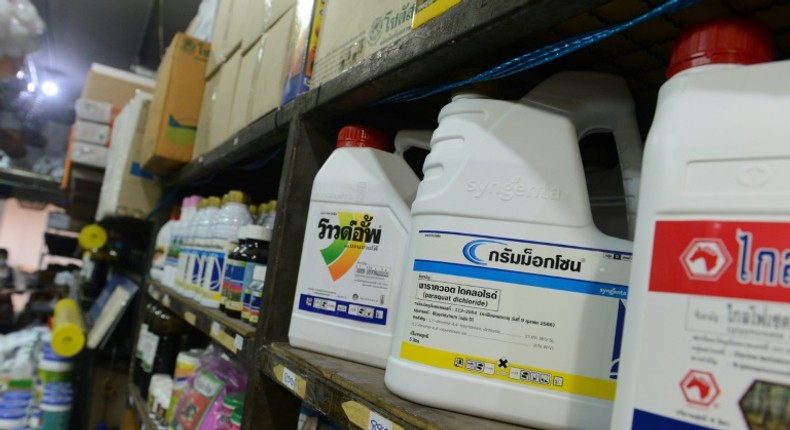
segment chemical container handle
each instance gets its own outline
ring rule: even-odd
[[[413,147],[424,149],[430,151],[430,143],[433,132],[432,130],[401,130],[396,134],[394,143],[395,149],[394,153],[403,159],[405,151]]]
[[[618,153],[625,196],[629,238],[633,239],[635,229],[641,171],[643,141],[636,122],[633,100],[625,82],[621,77],[609,74],[590,72],[563,72],[546,79],[522,99],[521,103],[535,106],[560,113],[570,118],[576,128],[579,139],[590,133],[608,131],[613,133]]]

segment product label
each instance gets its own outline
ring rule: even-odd
[[[141,366],[143,370],[150,373],[153,369],[153,365],[158,347],[160,337],[146,329],[145,333],[141,333],[142,340],[141,351]]]
[[[225,305],[229,310],[242,310],[242,296],[247,262],[233,259],[228,259],[226,262],[225,276],[224,283]]]
[[[212,239],[207,241],[207,245],[204,251],[204,264],[201,279],[201,288],[207,298],[218,303],[220,302],[221,296],[221,284],[223,277],[223,271],[226,256],[225,249],[228,241],[220,239]]]
[[[258,291],[253,291],[250,296],[249,315],[249,322],[252,324],[256,324],[259,320],[261,308],[262,294]]]
[[[298,306],[300,310],[378,325],[387,325],[388,311],[391,306],[390,290],[399,280],[398,272],[402,264],[407,238],[405,230],[395,219],[389,209],[356,207],[349,205],[327,204],[313,202],[308,220],[298,287]]]
[[[610,400],[614,398],[631,255],[624,252],[577,247],[569,245],[446,231],[423,230],[417,233],[414,260],[405,294],[412,298],[404,311],[410,318],[403,333],[400,356],[407,360],[483,378],[491,378],[516,384]]]
[[[205,418],[207,412],[211,407],[224,387],[224,383],[214,375],[201,370],[193,381],[193,389],[184,393],[180,402],[172,425],[177,430],[194,430],[198,429]]]
[[[179,256],[181,251],[182,241],[182,235],[173,234],[170,242],[168,247],[166,251],[165,264],[174,268],[178,265]]]
[[[138,338],[135,350],[135,357],[139,359],[142,357],[142,353],[144,344],[145,337],[148,332],[148,324],[142,322],[138,337]]]
[[[639,386],[634,399],[633,429],[790,429],[790,283],[790,223],[769,222],[699,221],[658,221],[656,225],[647,301],[644,311],[636,382]]]

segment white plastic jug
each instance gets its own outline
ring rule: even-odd
[[[619,329],[624,313],[632,243],[602,234],[593,223],[578,142],[583,134],[598,130],[612,130],[621,156],[632,213],[635,209],[641,142],[635,121],[631,97],[623,80],[610,74],[560,73],[541,84],[519,103],[486,99],[479,96],[457,96],[441,112],[412,211],[412,232],[397,324],[385,377],[387,387],[402,397],[428,405],[541,428],[605,429],[609,426],[619,352]]]
[[[410,206],[415,195],[419,179],[401,156],[386,152],[389,147],[386,136],[373,128],[348,126],[341,130],[337,147],[318,172],[313,185],[293,311],[289,332],[289,340],[292,345],[383,368],[389,352],[409,230]],[[397,135],[396,142],[399,148],[420,145],[419,134],[407,132]]]
[[[672,77],[661,87],[655,117],[646,142],[645,162],[623,346],[622,363],[611,429],[790,429],[790,248],[790,61],[754,64],[772,60],[771,34],[764,28],[741,20],[725,20],[691,28],[677,40],[668,74]]]

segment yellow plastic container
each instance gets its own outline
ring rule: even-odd
[[[65,357],[70,357],[75,355],[81,351],[85,344],[86,338],[85,339],[84,324],[81,312],[78,305],[74,300],[68,299],[62,299],[55,305],[52,328],[52,349],[59,355]]]

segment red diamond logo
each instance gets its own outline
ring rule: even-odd
[[[726,246],[721,239],[711,238],[698,238],[691,241],[679,258],[688,277],[693,280],[713,281],[717,281],[726,270],[732,262],[732,258],[727,250]]]
[[[680,383],[681,390],[687,402],[698,405],[705,406],[710,406],[720,393],[720,390],[713,375],[709,372],[694,370],[690,370]]]

